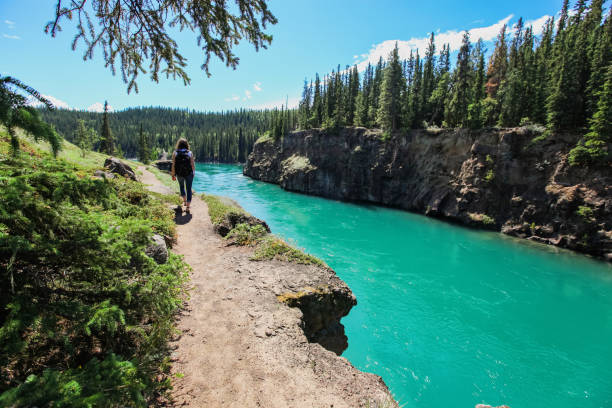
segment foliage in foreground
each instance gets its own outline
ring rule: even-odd
[[[178,256],[171,254],[167,263],[159,265],[143,252],[154,232],[170,238],[175,232],[171,214],[163,196],[149,194],[142,184],[123,179],[93,179],[90,171],[34,150],[16,157],[10,156],[6,137],[0,139],[0,406],[146,406],[170,385],[159,373],[167,364],[167,341],[173,332],[173,317],[183,300],[186,266]]]
[[[54,128],[42,120],[39,111],[29,104],[29,97],[42,104],[48,109],[52,109],[53,105],[37,91],[23,83],[17,79],[9,76],[0,77],[0,125],[5,127],[10,137],[11,148],[13,155],[16,155],[19,149],[19,140],[17,134],[17,129],[21,129],[31,135],[37,140],[45,140],[50,143],[54,156],[58,153],[61,148],[61,136],[56,132]]]

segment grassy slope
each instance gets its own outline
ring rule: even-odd
[[[176,229],[168,205],[174,198],[148,192],[142,184],[123,179],[105,180],[92,178],[92,169],[101,168],[106,156],[91,152],[83,158],[78,148],[66,142],[58,159],[51,158],[44,144],[30,143],[23,136],[21,152],[17,158],[10,156],[7,134],[0,129],[0,406],[118,406],[148,406],[157,402],[170,383],[163,373],[168,367],[167,341],[172,334],[174,317],[184,298],[187,267],[178,256],[171,254],[167,263],[159,265],[143,252],[152,234],[157,233],[172,239]]]

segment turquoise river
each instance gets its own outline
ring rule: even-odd
[[[195,191],[231,197],[252,214],[267,221],[273,232],[328,263],[354,292],[359,304],[342,320],[350,345],[343,355],[359,369],[380,375],[403,407],[435,408],[458,407],[472,408],[477,404],[508,405],[512,408],[550,407],[561,408],[612,408],[612,266],[566,251],[507,237],[497,233],[472,230],[416,214],[370,205],[353,204],[287,192],[276,186],[244,177],[240,166],[198,164],[194,187]]]

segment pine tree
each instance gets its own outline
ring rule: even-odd
[[[417,49],[414,61],[412,79],[412,84],[409,90],[406,94],[406,98],[405,99],[406,103],[403,115],[405,126],[413,128],[418,128],[421,124],[419,120],[423,104],[422,101],[422,78],[423,80],[422,72],[422,63]]]
[[[570,165],[581,165],[604,164],[609,165],[610,159],[608,147],[612,133],[612,63],[608,67],[604,84],[602,90],[599,94],[599,98],[597,106],[597,110],[590,120],[590,131],[576,147],[570,151],[569,158]]]
[[[470,62],[470,54],[471,46],[468,32],[466,31],[463,36],[462,44],[459,51],[457,59],[457,66],[454,73],[452,81],[452,88],[445,115],[448,126],[452,127],[463,126],[467,124],[468,114],[468,108],[470,101],[472,78],[472,70]]]
[[[546,100],[548,97],[550,72],[552,53],[552,48],[554,25],[554,18],[550,18],[545,25],[539,45],[536,50],[535,55],[535,69],[533,85],[531,87],[533,90],[533,98],[531,112],[531,118],[536,123],[544,124],[546,121]]]
[[[435,51],[434,34],[432,31],[429,41],[423,64],[423,75],[420,99],[422,102],[422,107],[420,110],[418,120],[419,122],[425,119],[429,120],[431,116],[431,109],[429,104],[429,100],[435,86],[435,74],[434,70],[435,66]]]
[[[350,71],[348,82],[347,93],[346,100],[347,98],[346,119],[346,124],[354,124],[357,105],[357,100],[359,93],[359,86],[360,84],[358,71],[357,66],[353,66],[353,67]]]
[[[311,126],[316,128],[321,127],[323,119],[323,102],[321,92],[321,84],[318,72],[315,77],[314,94],[313,99],[311,119]]]
[[[504,24],[497,37],[494,50],[489,62],[487,74],[488,80],[486,87],[487,95],[492,98],[496,97],[498,89],[503,79],[505,78],[507,69],[508,61],[507,55],[508,51],[506,39],[506,34],[507,26]]]
[[[372,83],[371,91],[369,96],[368,113],[369,120],[368,127],[376,127],[377,123],[377,116],[379,104],[379,100],[381,89],[382,82],[383,78],[383,73],[385,65],[382,56],[378,62],[375,68]]]
[[[437,126],[442,126],[443,122],[445,108],[445,104],[448,98],[449,89],[450,87],[451,75],[448,71],[443,73],[437,81],[437,85],[430,98],[429,104],[432,108],[431,123]]]
[[[84,157],[86,156],[87,152],[91,150],[95,141],[96,135],[95,130],[86,127],[84,120],[80,119],[77,122],[77,127],[74,138],[74,144],[78,146],[81,150],[81,156]]]
[[[591,4],[589,14],[587,15],[589,30],[589,48],[588,52],[590,64],[585,92],[585,115],[590,118],[597,109],[598,99],[598,95],[602,88],[608,62],[612,59],[612,7],[609,11],[603,26],[600,26],[603,9],[603,0],[594,0]]]
[[[308,129],[311,115],[311,93],[312,83],[310,87],[307,80],[305,78],[304,82],[304,86],[301,100],[299,104],[298,113],[298,127],[301,129]]]
[[[482,40],[479,41],[476,46],[478,59],[472,92],[472,102],[468,108],[468,122],[470,127],[474,129],[478,129],[482,127],[484,123],[483,112],[483,103],[485,95],[485,73],[484,52],[482,46]]]
[[[357,96],[356,103],[354,123],[355,126],[362,126],[367,127],[369,123],[369,118],[368,113],[369,103],[368,103],[371,91],[372,82],[373,74],[373,67],[369,63],[364,73],[363,82],[361,89]]]
[[[103,119],[101,132],[101,136],[100,151],[107,154],[111,156],[115,154],[115,149],[113,137],[112,132],[110,128],[108,114],[108,102],[105,100]]]
[[[399,59],[398,45],[396,43],[394,48],[389,57],[388,63],[384,70],[384,74],[379,99],[379,106],[377,114],[377,121],[383,130],[392,131],[399,129],[401,125],[400,119],[401,111],[401,106],[400,99],[402,88],[403,78],[402,71],[402,66]]]
[[[150,151],[149,142],[147,137],[143,131],[142,123],[139,131],[139,159],[142,163],[147,164],[150,162]]]

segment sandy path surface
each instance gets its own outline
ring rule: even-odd
[[[177,406],[209,407],[336,407],[379,406],[380,402],[389,400],[388,390],[379,377],[358,371],[345,359],[315,343],[309,343],[300,326],[303,312],[279,302],[276,297],[280,293],[299,290],[313,272],[313,267],[275,261],[257,262],[249,260],[253,249],[243,247],[227,246],[225,241],[214,233],[205,201],[194,195],[192,203],[192,213],[176,215],[178,242],[173,251],[184,256],[185,261],[192,267],[190,300],[178,323],[181,336],[172,344],[177,349],[173,352],[174,396]],[[152,173],[141,167],[142,180],[151,190],[163,193],[173,193],[170,189],[162,185]]]

